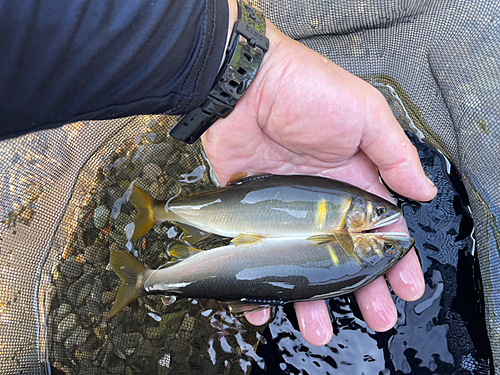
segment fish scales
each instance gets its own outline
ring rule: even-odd
[[[114,271],[124,280],[125,288],[131,288],[128,293],[135,293],[135,298],[142,295],[158,293],[182,297],[209,298],[225,301],[235,300],[244,301],[263,301],[270,305],[296,301],[302,301],[327,298],[351,292],[365,285],[382,274],[399,260],[413,246],[413,240],[406,234],[363,233],[354,236],[355,249],[348,252],[339,242],[333,241],[316,246],[306,239],[290,237],[278,238],[268,238],[257,244],[246,246],[226,246],[206,251],[196,251],[195,255],[160,270],[139,270],[137,280],[128,280],[120,273],[130,274],[119,258],[125,255],[128,262],[135,262],[131,255],[116,251],[112,253],[111,262]],[[123,306],[118,303],[111,312],[112,316]]]
[[[293,236],[308,236],[343,229],[356,232],[373,229],[396,221],[402,212],[398,207],[383,199],[346,183],[321,177],[297,175],[286,176],[270,175],[263,178],[251,179],[241,183],[190,195],[174,197],[167,202],[152,202],[155,206],[153,215],[145,213],[137,216],[147,219],[136,223],[136,231],[133,238],[139,237],[156,223],[167,221],[173,221],[195,227],[203,231],[230,237],[235,237],[244,234],[274,237]],[[137,192],[138,188],[134,187],[131,200],[140,212],[141,208]]]

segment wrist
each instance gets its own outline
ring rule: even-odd
[[[236,21],[237,21],[238,13],[238,7],[237,0],[228,0],[228,9],[229,13],[228,22],[228,27],[226,41],[224,51],[226,51],[228,47],[231,38],[233,27]],[[219,73],[225,59],[225,54],[223,54],[219,67]]]
[[[229,42],[224,52],[224,58],[215,83],[204,102],[199,106],[183,116],[169,133],[173,137],[188,143],[193,143],[212,125],[220,118],[225,118],[231,113],[237,103],[249,88],[256,75],[265,55],[269,48],[269,40],[265,37],[266,31],[266,20],[261,11],[242,0],[228,0],[228,18],[234,17],[234,12],[230,1],[234,1],[237,8],[236,22],[234,22]]]

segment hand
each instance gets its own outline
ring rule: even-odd
[[[416,151],[397,122],[382,95],[367,83],[349,73],[317,53],[285,36],[268,22],[266,35],[270,40],[270,48],[253,83],[229,116],[216,122],[203,136],[204,149],[221,183],[225,183],[233,173],[243,171],[267,172],[277,174],[300,174],[319,175],[345,181],[386,198],[392,199],[379,180],[378,171],[387,184],[397,192],[412,199],[426,201],[435,197],[437,190],[424,174]],[[377,331],[386,331],[395,325],[397,313],[385,281],[382,277],[354,293],[367,325]],[[301,332],[306,340],[315,345],[323,345],[331,340],[333,330],[325,301],[294,303]],[[419,299],[424,291],[424,282],[421,268],[415,250],[411,251],[385,275],[398,296],[407,301]],[[265,323],[269,316],[269,310],[246,315],[248,321],[257,325]],[[385,230],[408,231],[402,219]]]

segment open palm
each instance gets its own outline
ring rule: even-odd
[[[204,148],[221,183],[225,183],[233,173],[244,171],[267,172],[277,174],[302,174],[319,175],[344,181],[386,198],[392,199],[379,179],[379,172],[389,186],[400,194],[416,200],[430,200],[436,193],[436,189],[425,176],[416,151],[393,116],[382,95],[369,85],[313,51],[281,34],[275,27],[268,23],[268,34],[271,45],[257,76],[247,92],[238,103],[234,111],[225,119],[221,119],[208,130],[203,137]],[[391,328],[396,320],[396,311],[384,278],[380,278],[355,293],[358,304],[368,325],[374,330],[383,331]],[[332,337],[331,323],[324,301],[295,303],[296,311],[301,331],[307,341],[317,345],[326,344]],[[385,275],[396,293],[405,300],[419,299],[424,290],[423,275],[416,255],[413,250]],[[267,320],[268,311],[248,315],[246,319],[255,324],[262,324]],[[383,230],[408,231],[402,218],[399,222]]]

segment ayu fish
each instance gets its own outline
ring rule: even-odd
[[[266,238],[255,244],[237,246],[233,244],[205,251],[198,250],[181,245],[174,246],[170,253],[174,258],[189,257],[157,270],[145,268],[129,253],[119,250],[111,252],[110,263],[113,270],[123,281],[110,313],[110,317],[114,316],[125,306],[137,298],[149,294],[160,294],[179,297],[208,298],[229,302],[233,307],[238,306],[239,312],[290,302],[323,299],[349,293],[367,284],[384,273],[408,252],[414,243],[413,239],[406,233],[362,233],[352,235],[353,251],[346,250],[333,236],[317,236],[308,239],[291,237],[273,238]]]
[[[304,237],[344,230],[350,232],[360,232],[382,227],[397,221],[402,211],[395,205],[375,195],[346,183],[321,177],[301,175],[239,174],[232,178],[227,186],[193,194],[179,194],[167,201],[159,201],[150,197],[138,187],[134,186],[129,199],[138,211],[132,239],[140,237],[149,231],[154,225],[167,221],[177,222],[185,228],[194,227],[202,231],[235,238],[241,234],[246,235],[246,241],[252,242],[252,237],[282,237],[287,236]]]

